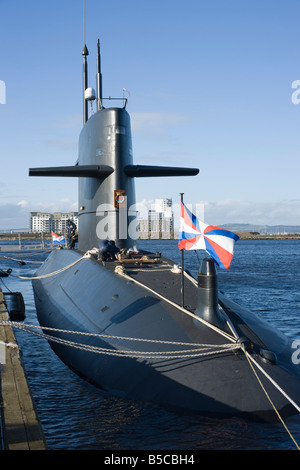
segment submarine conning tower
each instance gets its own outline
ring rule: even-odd
[[[88,73],[87,58],[89,54],[86,44],[82,50],[83,64],[83,127],[79,138],[78,159],[74,166],[33,168],[29,169],[29,176],[40,176],[75,177],[79,178],[78,189],[78,248],[82,251],[86,251],[98,246],[100,240],[107,239],[114,240],[120,248],[127,248],[136,246],[137,233],[136,228],[135,187],[134,178],[141,177],[193,176],[199,173],[199,168],[190,168],[144,165],[134,165],[132,145],[130,117],[126,109],[127,99],[121,98],[102,98],[102,81],[100,51],[100,43],[98,39],[97,48],[97,66],[96,81],[97,97],[93,88],[88,88]],[[124,106],[107,108],[103,106],[103,100],[122,100]],[[95,100],[97,104],[96,112],[92,109],[89,117],[88,104]]]
[[[224,326],[224,318],[220,315],[218,305],[218,280],[214,260],[209,257],[203,259],[198,272],[198,288],[197,295],[198,293],[196,314],[203,319],[216,327],[220,327]]]
[[[79,178],[79,208],[78,217],[80,230],[79,245],[79,250],[86,250],[97,245],[101,239],[109,238],[116,241],[118,247],[133,247],[136,242],[135,238],[136,230],[135,190],[134,179],[127,174],[128,167],[132,167],[133,160],[130,117],[126,110],[122,108],[108,108],[99,111],[90,117],[81,132],[79,140],[79,152],[78,165],[98,165],[107,169],[107,175],[97,178]]]

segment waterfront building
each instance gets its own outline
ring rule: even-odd
[[[78,228],[78,217],[76,212],[61,213],[61,212],[50,213],[42,212],[30,212],[30,217],[29,228],[30,232],[35,233],[49,233],[53,231],[58,234],[65,234],[67,227],[67,220],[71,218]]]
[[[162,199],[156,199],[155,201],[154,210],[152,209],[148,211],[148,217],[138,217],[137,219],[138,237],[142,239],[174,239],[174,216],[171,198],[164,198]]]

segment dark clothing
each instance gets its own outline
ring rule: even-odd
[[[68,229],[67,233],[68,243],[68,247],[72,249],[74,248],[76,239],[75,240],[76,232],[76,225],[73,221],[69,220],[68,223]]]
[[[121,252],[119,251],[121,250],[117,247],[116,247],[113,241],[105,240],[100,242],[98,246],[99,248],[99,254],[103,261],[106,261],[110,259],[116,259],[116,255]]]

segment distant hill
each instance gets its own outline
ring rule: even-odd
[[[222,228],[235,232],[256,232],[262,234],[281,234],[296,233],[300,233],[300,225],[276,225],[272,226],[268,225],[258,225],[246,224],[230,223],[228,224],[221,225]]]

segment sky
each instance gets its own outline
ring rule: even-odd
[[[202,205],[206,223],[218,225],[233,223],[300,225],[299,159],[300,121],[300,30],[299,26],[300,0],[133,0],[108,2],[100,0],[26,0],[0,0],[0,36],[1,50],[0,73],[0,230],[28,227],[30,211],[77,211],[77,179],[28,177],[28,169],[32,167],[70,165],[77,161],[78,139],[82,126],[82,50],[85,41],[89,50],[89,86],[96,88],[96,44],[100,38],[104,96],[121,97],[123,88],[129,91],[127,109],[131,117],[134,164],[198,167],[201,172],[195,177],[136,179],[137,202],[149,206],[157,198],[172,198],[174,205],[179,205],[181,192],[187,205]]]

